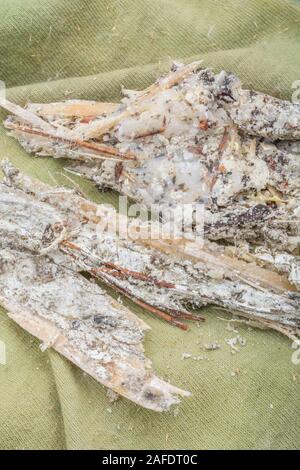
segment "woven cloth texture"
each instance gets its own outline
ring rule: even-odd
[[[239,334],[248,341],[238,354],[233,355],[225,340],[236,335],[226,327],[229,315],[211,308],[204,311],[207,321],[202,327],[192,326],[189,332],[178,330],[136,308],[132,302],[125,301],[126,305],[147,321],[152,328],[145,339],[145,349],[160,376],[192,392],[192,397],[185,399],[175,412],[160,414],[139,408],[124,398],[111,405],[102,386],[53,351],[40,352],[39,342],[9,320],[4,310],[0,310],[0,341],[6,345],[6,365],[0,365],[0,449],[8,449],[249,449],[300,448],[300,365],[292,364],[292,342],[274,332],[250,329],[246,325],[236,324]],[[300,79],[300,3],[291,0],[90,0],[1,0],[0,5],[0,79],[6,83],[8,98],[22,105],[29,101],[45,102],[76,98],[119,101],[122,87],[141,89],[147,86],[163,71],[167,70],[172,59],[186,62],[199,58],[216,71],[223,69],[237,73],[245,86],[284,98],[291,98],[293,81]],[[63,170],[64,162],[27,155],[13,139],[7,136],[1,123],[0,128],[0,158],[9,157],[14,164],[25,172],[53,185],[80,186],[86,195],[95,201],[117,204],[117,195],[111,192],[101,193],[86,181],[72,176],[72,182]],[[204,345],[217,340],[221,347],[215,351],[205,351]],[[0,123],[5,118],[5,112],[0,111]],[[182,359],[183,353],[192,354],[191,358]]]

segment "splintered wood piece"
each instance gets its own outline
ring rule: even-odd
[[[203,61],[201,60],[181,67],[175,72],[169,74],[137,95],[137,97],[132,106],[128,107],[124,110],[121,110],[111,117],[101,119],[97,122],[93,122],[84,127],[79,126],[75,129],[84,141],[91,138],[99,137],[110,130],[111,128],[116,126],[124,119],[132,115],[141,113],[148,105],[145,102],[160,92],[168,89],[176,85],[182,81],[188,76],[199,69]]]
[[[280,293],[284,293],[288,291],[295,292],[297,291],[296,287],[291,284],[286,277],[275,272],[261,267],[254,264],[247,263],[236,258],[232,258],[223,254],[218,254],[214,253],[212,248],[209,248],[209,243],[204,247],[200,243],[183,240],[168,241],[164,240],[142,240],[141,238],[140,242],[148,246],[158,249],[164,253],[192,260],[194,262],[201,262],[212,267],[225,269],[228,276],[232,278],[241,279],[245,282],[266,289],[273,290]]]
[[[158,411],[167,411],[170,406],[179,402],[179,396],[189,396],[189,393],[171,385],[155,376],[150,360],[145,357],[142,344],[144,333],[149,327],[122,305],[111,298],[97,285],[91,283],[79,274],[65,267],[67,263],[62,258],[58,264],[46,258],[1,247],[0,257],[1,265],[6,267],[0,272],[0,303],[8,311],[8,316],[28,332],[43,342],[42,349],[53,348],[102,384],[143,407]],[[5,243],[5,238],[1,244]]]
[[[53,130],[49,133],[45,131],[36,129],[13,123],[8,123],[6,127],[17,133],[33,135],[47,138],[54,143],[59,142],[70,145],[70,150],[76,150],[78,154],[82,148],[83,152],[79,158],[84,158],[84,156],[89,159],[106,159],[104,160],[113,159],[118,161],[129,160],[136,160],[136,156],[131,152],[123,152],[111,146],[94,142],[87,142],[76,139],[58,135]],[[95,152],[86,154],[85,148]]]
[[[296,335],[300,324],[299,311],[299,296],[286,277],[268,269],[225,255],[217,251],[208,243],[202,246],[198,243],[183,239],[170,241],[147,238],[131,238],[131,221],[124,216],[118,216],[112,208],[91,203],[73,191],[61,189],[54,189],[23,175],[6,162],[3,167],[5,175],[5,183],[2,187],[2,200],[0,206],[3,229],[16,244],[49,256],[62,251],[66,257],[74,262],[75,270],[88,272],[102,279],[117,291],[122,293],[154,313],[170,321],[181,319],[194,320],[185,309],[187,304],[198,308],[205,305],[216,305],[236,312],[245,317],[266,323],[284,331],[288,328],[293,329]],[[15,205],[15,223],[21,216],[22,224],[6,222],[8,204]],[[128,225],[128,238],[118,237],[119,226]],[[28,230],[28,235],[24,236],[25,226]],[[17,235],[23,229],[23,238]],[[37,214],[33,220],[31,214]]]
[[[69,100],[69,101],[53,103],[29,103],[26,109],[32,113],[44,118],[70,118],[75,117],[84,118],[95,117],[110,113],[115,111],[119,105],[118,103],[108,103],[83,100]]]

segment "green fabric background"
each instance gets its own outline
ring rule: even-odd
[[[0,310],[0,339],[7,344],[7,365],[0,365],[0,448],[73,449],[126,449],[289,448],[300,448],[300,366],[293,365],[291,342],[275,333],[255,330],[239,325],[238,330],[248,341],[239,354],[232,355],[224,339],[234,336],[218,318],[222,314],[213,309],[206,309],[207,323],[200,327],[194,326],[186,333],[147,315],[147,320],[152,328],[145,341],[146,354],[151,358],[158,373],[175,384],[190,390],[194,396],[183,401],[176,416],[172,413],[160,414],[141,409],[123,398],[115,403],[110,414],[105,389],[53,351],[42,353],[38,347],[38,342],[8,319],[4,311]],[[159,72],[166,69],[171,59],[189,60],[200,57],[217,70],[225,68],[238,74],[245,85],[282,97],[291,97],[293,80],[300,79],[300,8],[296,1],[275,0],[74,0],[0,0],[0,77],[7,85],[9,98],[21,104],[27,101],[52,101],[70,98],[86,98],[104,100],[119,100],[121,86],[142,88],[148,85]],[[63,162],[29,157],[12,138],[8,138],[1,124],[0,129],[0,158],[7,157],[27,173],[53,184],[73,185],[63,173]],[[116,195],[109,193],[102,194],[85,181],[72,177],[92,200],[116,202]],[[213,352],[203,351],[203,345],[214,340],[220,341],[221,349]],[[183,352],[205,356],[207,360],[180,359]],[[143,318],[144,313],[126,301]],[[239,373],[233,377],[231,372],[237,369]],[[6,113],[0,112],[1,123]]]

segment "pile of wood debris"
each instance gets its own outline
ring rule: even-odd
[[[26,150],[37,155],[68,158],[71,170],[87,177],[100,187],[108,187],[128,196],[164,219],[169,211],[187,204],[204,205],[203,242],[193,240],[191,235],[200,233],[200,227],[194,219],[184,225],[180,239],[160,239],[142,236],[145,226],[119,215],[109,206],[92,204],[75,191],[51,187],[23,175],[7,161],[2,164],[5,178],[0,187],[0,301],[13,319],[29,332],[57,350],[109,388],[147,408],[163,412],[187,393],[155,377],[149,360],[145,358],[142,343],[147,325],[122,305],[114,300],[93,280],[98,279],[133,300],[147,311],[183,329],[187,329],[187,321],[205,321],[201,315],[190,312],[192,308],[214,305],[228,309],[253,322],[278,330],[294,339],[300,332],[300,258],[299,254],[300,190],[300,106],[255,92],[244,90],[236,77],[223,71],[216,75],[209,69],[201,69],[198,62],[186,66],[175,64],[170,73],[142,92],[125,91],[126,96],[120,104],[81,101],[47,104],[29,104],[25,110],[2,98],[0,104],[14,115],[7,118],[5,125]],[[125,223],[128,229],[126,238],[120,236],[119,227]]]

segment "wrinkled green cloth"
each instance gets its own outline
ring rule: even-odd
[[[234,356],[225,340],[236,336],[219,317],[230,318],[220,311],[207,308],[204,313],[207,318],[205,325],[191,327],[190,332],[183,332],[137,309],[131,302],[124,302],[147,321],[152,328],[145,340],[146,355],[151,358],[158,373],[175,384],[192,392],[192,397],[183,400],[176,413],[160,414],[142,409],[125,399],[109,404],[103,387],[53,351],[41,352],[37,341],[7,318],[4,310],[0,310],[0,340],[6,344],[7,364],[0,366],[0,448],[73,449],[166,449],[257,448],[300,448],[300,365],[292,364],[292,342],[274,332],[249,329],[243,324],[235,324],[240,334],[248,343]],[[54,101],[73,98],[97,99],[107,101],[120,99],[121,86],[140,89],[150,84],[159,72],[167,69],[171,59],[188,61],[202,57],[205,64],[219,70],[223,68],[239,75],[245,85],[281,97],[291,98],[293,81],[300,79],[300,2],[281,0],[104,0],[1,0],[0,5],[0,79],[6,82],[8,98],[22,104],[28,101]],[[72,175],[73,184],[65,175],[62,162],[28,156],[12,138],[8,136],[0,125],[0,158],[8,157],[25,172],[52,184],[79,185],[94,201],[117,202],[116,194],[99,192],[90,184]],[[218,340],[221,348],[215,351],[204,350],[205,344]],[[182,353],[192,354],[191,358],[182,359]],[[6,113],[1,111],[1,123]]]

